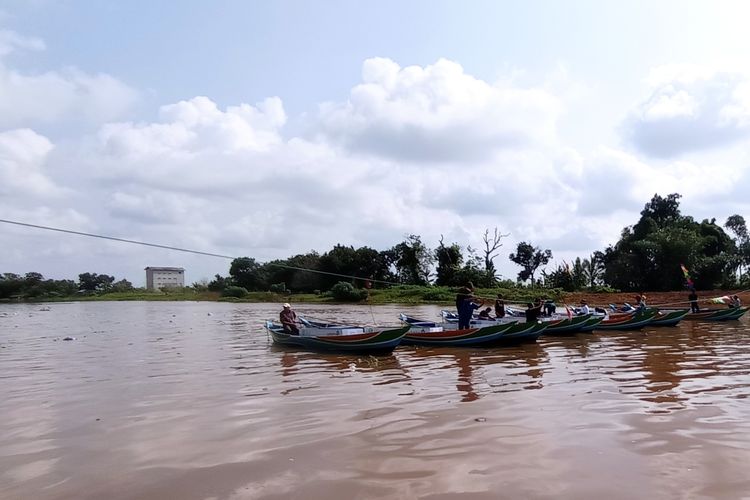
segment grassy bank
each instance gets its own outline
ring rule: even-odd
[[[312,294],[288,294],[268,292],[250,292],[242,298],[222,297],[220,292],[203,291],[189,288],[161,291],[150,291],[139,289],[131,291],[89,295],[77,295],[65,297],[55,297],[16,299],[5,302],[58,302],[81,301],[208,301],[262,303],[279,303],[283,302],[333,304],[348,303],[395,304],[427,304],[450,305],[454,302],[457,288],[408,286],[404,285],[383,289],[371,289],[366,300],[349,302],[335,299],[330,293]],[[558,305],[577,305],[584,299],[591,305],[621,304],[625,302],[635,303],[635,293],[631,292],[624,293],[564,292],[560,289],[518,288],[476,289],[475,294],[490,304],[500,292],[507,303],[524,304],[539,297],[556,301]],[[687,305],[687,292],[683,291],[673,292],[646,292],[648,305]],[[738,292],[727,290],[713,290],[698,292],[702,301]],[[748,301],[749,297],[741,297],[744,301]]]
[[[220,292],[201,291],[190,288],[156,291],[138,289],[133,291],[59,297],[41,297],[10,300],[13,302],[57,302],[80,301],[199,301],[254,302],[343,303],[348,301],[336,300],[330,293],[312,294],[288,294],[269,292],[250,292],[242,298],[222,297]],[[352,302],[379,304],[397,303],[406,304],[421,304],[425,303],[450,304],[455,300],[457,289],[448,287],[426,287],[405,285],[382,289],[372,289],[365,300]],[[494,300],[499,292],[507,301],[518,302],[528,302],[537,297],[551,298],[558,301],[562,296],[561,290],[516,288],[512,289],[477,289],[474,294],[488,301]]]

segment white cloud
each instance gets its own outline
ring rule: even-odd
[[[44,41],[38,38],[23,36],[13,31],[7,30],[0,30],[0,58],[20,49],[25,50],[44,50],[45,46]],[[0,21],[2,21],[2,11],[0,11]]]
[[[375,58],[365,61],[362,72],[363,82],[352,89],[348,101],[344,103],[325,103],[320,110],[320,133],[326,139],[342,145],[352,152],[393,158],[398,160],[422,162],[461,161],[470,162],[487,160],[497,150],[544,146],[555,139],[555,123],[562,105],[553,94],[540,88],[517,88],[508,83],[490,84],[465,73],[458,63],[444,59],[426,67],[412,66],[402,68],[389,59]]]
[[[326,103],[308,125],[306,137],[285,137],[286,112],[280,97],[223,108],[203,95],[160,107],[156,121],[106,123],[90,136],[56,145],[32,130],[16,130],[0,134],[0,177],[6,188],[35,195],[13,205],[13,215],[22,220],[26,210],[33,219],[65,225],[66,220],[43,220],[45,214],[76,214],[82,230],[230,255],[250,255],[262,261],[314,250],[325,251],[336,243],[387,249],[409,233],[419,234],[430,247],[441,238],[480,248],[485,227],[511,233],[496,263],[507,277],[516,274],[507,257],[518,241],[528,241],[569,259],[574,253],[583,256],[614,242],[623,226],[636,222],[638,213],[654,193],[679,192],[697,204],[709,204],[743,181],[742,164],[718,157],[655,161],[605,145],[589,153],[562,145],[557,128],[566,103],[551,83],[540,89],[512,82],[488,83],[465,73],[460,65],[444,59],[426,67],[401,67],[386,58],[365,61],[362,79],[341,102]],[[105,265],[83,271],[109,272],[139,280],[144,265],[180,265],[190,268],[188,281],[226,272],[226,263],[174,253],[83,241],[68,245],[59,253],[68,261],[87,247],[95,247],[96,262],[116,262],[110,272]],[[705,117],[705,76],[681,77],[663,73],[660,89],[641,109],[641,122],[654,124]],[[749,96],[748,86],[740,81],[731,90],[733,107],[720,108],[738,125]]]
[[[59,195],[60,191],[46,173],[44,167],[45,160],[53,148],[53,144],[45,137],[29,129],[17,129],[0,133],[0,195],[9,198],[46,197]]]
[[[740,69],[725,70],[691,65],[668,65],[653,69],[647,81],[650,87],[650,94],[631,114],[624,124],[625,131],[634,145],[641,151],[653,157],[673,157],[688,153],[727,146],[750,137],[750,72]]]
[[[131,109],[139,98],[138,92],[119,80],[107,74],[89,74],[75,68],[68,68],[58,71],[50,71],[34,74],[27,74],[6,66],[1,57],[18,50],[44,50],[45,46],[43,40],[23,36],[11,31],[0,31],[0,128],[28,127],[43,124],[55,124],[64,123],[66,128],[75,123],[99,124],[120,117]]]
[[[187,156],[195,154],[218,153],[223,154],[241,151],[262,152],[281,144],[279,130],[285,123],[286,117],[281,100],[276,97],[267,99],[255,106],[244,104],[228,108],[224,111],[219,110],[216,104],[206,97],[200,96],[190,100],[164,106],[160,110],[161,122],[150,124],[116,123],[106,125],[99,134],[99,139],[108,155],[138,158],[156,155],[177,156]]]

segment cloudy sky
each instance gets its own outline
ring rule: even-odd
[[[313,250],[325,251],[337,243],[387,249],[414,232],[433,248],[442,234],[447,241],[480,248],[485,227],[510,233],[496,261],[502,275],[513,278],[518,270],[506,257],[520,240],[552,250],[558,262],[606,248],[630,224],[653,194],[682,193],[682,213],[722,221],[735,212],[750,218],[750,38],[747,34],[749,3],[722,1],[471,1],[128,1],[0,0],[0,218],[265,260]],[[40,272],[52,278],[76,278],[80,272],[108,273],[143,285],[145,266],[185,266],[188,283],[228,272],[228,261],[0,224],[0,272]]]

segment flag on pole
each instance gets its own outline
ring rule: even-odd
[[[695,285],[690,277],[688,270],[683,264],[680,264],[680,267],[683,273],[686,283],[687,286],[691,288]]]

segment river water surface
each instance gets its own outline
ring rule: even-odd
[[[730,323],[685,323],[677,327],[542,338],[536,344],[498,348],[399,348],[385,358],[309,353],[274,347],[261,327],[262,320],[278,315],[278,305],[169,302],[91,302],[0,306],[0,499],[391,499],[602,498],[738,498],[750,496],[750,334],[747,318]],[[399,311],[436,319],[439,307],[297,305],[295,310],[316,317],[349,321],[393,323]]]

